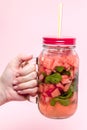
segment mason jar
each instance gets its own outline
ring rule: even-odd
[[[38,58],[38,81],[39,85],[38,100],[38,106],[41,113],[45,116],[51,118],[56,118],[60,119],[61,118],[65,118],[69,117],[74,114],[77,108],[78,102],[78,83],[79,65],[79,58],[75,49],[76,47],[76,39],[74,38],[52,38],[46,37],[44,38],[43,39],[43,45],[42,43],[43,49]]]

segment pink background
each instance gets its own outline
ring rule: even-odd
[[[62,32],[62,37],[65,36],[72,36],[77,38],[77,49],[76,49],[79,55],[80,59],[79,90],[79,99],[77,112],[71,117],[67,119],[59,120],[49,119],[40,114],[40,113],[36,104],[30,103],[26,101],[27,102],[11,102],[7,103],[2,106],[0,106],[0,130],[55,130],[83,130],[81,129],[87,130],[87,88],[86,84],[87,78],[86,74],[87,72],[87,60],[85,59],[87,54],[87,20],[87,1],[85,0],[62,0],[63,4],[63,11]],[[20,53],[29,53],[29,54],[33,53],[35,55],[33,56],[38,56],[42,48],[41,45],[43,35],[44,36],[57,36],[58,32],[58,15],[58,6],[59,0],[0,0],[0,72],[1,74],[9,61],[9,60]]]

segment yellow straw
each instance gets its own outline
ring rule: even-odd
[[[58,36],[60,39],[61,35],[61,31],[62,19],[62,9],[63,5],[61,1],[58,6]]]

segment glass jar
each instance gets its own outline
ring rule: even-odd
[[[51,118],[66,118],[74,114],[76,110],[78,101],[78,83],[79,59],[77,54],[75,50],[75,38],[43,38],[43,49],[41,53],[38,58],[38,71],[39,89],[38,106],[41,113],[45,116]]]

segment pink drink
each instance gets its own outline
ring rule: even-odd
[[[79,61],[78,56],[74,48],[75,48],[75,39],[73,38],[65,38],[61,39],[53,38],[43,38],[44,42],[43,46],[44,48],[39,57],[38,62],[38,66],[39,88],[39,99],[38,104],[40,112],[47,117],[52,118],[66,118],[72,115],[76,111],[78,99],[78,77]]]

